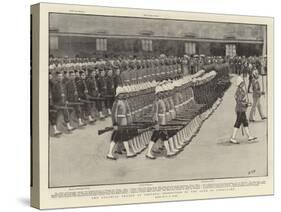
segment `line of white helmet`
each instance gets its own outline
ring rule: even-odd
[[[159,82],[154,81],[141,83],[140,84],[136,84],[124,86],[118,86],[116,90],[116,96],[123,94],[142,91],[149,89],[154,89],[155,93],[156,94],[162,92],[170,91],[176,88],[183,87],[181,86],[186,86],[187,84],[195,86],[203,84],[211,80],[216,76],[217,72],[213,70],[213,71],[207,73],[206,74],[204,70],[201,70],[196,73],[192,75],[188,75],[176,80],[166,80]]]

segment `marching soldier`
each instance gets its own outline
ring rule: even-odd
[[[120,68],[118,66],[114,66],[113,68],[114,70],[114,84],[115,90],[116,90],[118,86],[123,86],[123,84],[121,76]]]
[[[114,148],[116,144],[122,142],[126,150],[127,158],[133,157],[137,155],[131,151],[128,142],[131,138],[130,133],[130,129],[126,128],[131,122],[129,115],[128,117],[129,112],[128,103],[127,105],[125,101],[126,97],[125,92],[126,94],[126,90],[121,87],[118,87],[116,91],[116,99],[114,102],[112,110],[112,122],[114,129],[113,133],[112,133],[110,145],[108,155],[107,153],[107,158],[112,160],[116,160],[116,158],[113,154]]]
[[[113,105],[115,93],[115,86],[113,72],[111,68],[108,68],[106,79],[106,94],[107,96],[106,105],[105,105],[107,109],[109,115],[111,115],[111,109]]]
[[[49,72],[49,117],[51,125],[52,126],[54,131],[54,135],[57,136],[61,134],[61,133],[57,128],[57,112],[58,112],[54,105],[53,97],[54,93],[54,87],[55,83],[53,79],[53,76],[51,72]]]
[[[184,55],[183,62],[182,60],[182,65],[183,75],[185,76],[189,74],[190,74],[189,67],[189,59],[188,55]]]
[[[74,129],[70,124],[70,112],[71,108],[68,105],[66,93],[66,86],[63,82],[63,75],[60,71],[56,73],[57,77],[57,81],[54,85],[53,88],[53,101],[54,105],[58,106],[58,108],[62,110],[64,119],[65,124],[66,122],[67,130],[70,131],[74,130]]]
[[[80,101],[84,103],[83,106],[83,111],[91,124],[92,123],[95,121],[92,116],[91,113],[91,103],[89,97],[90,97],[90,93],[87,81],[86,80],[86,75],[84,71],[80,71],[80,75],[81,77],[77,84],[78,91],[78,95],[80,99]]]
[[[107,87],[105,73],[105,71],[101,66],[99,70],[100,72],[100,74],[98,78],[97,79],[98,84],[99,96],[102,98],[106,98],[107,91]],[[103,106],[107,105],[106,104],[106,100],[102,101],[100,101],[101,107],[99,113],[101,119],[105,118],[104,117],[102,110]]]
[[[196,63],[194,55],[190,60],[190,74],[195,74],[196,72]]]
[[[70,71],[70,78],[68,82],[66,84],[66,94],[67,104],[73,107],[75,111],[76,116],[78,119],[78,126],[81,127],[85,126],[86,124],[82,122],[81,112],[81,108],[82,102],[81,104],[80,99],[78,93],[76,78],[76,76],[74,72]]]
[[[258,110],[258,111],[262,120],[266,119],[262,110],[262,107],[260,101],[260,97],[265,94],[263,93],[265,92],[261,91],[261,87],[259,81],[259,75],[258,70],[255,69],[253,72],[253,80],[252,84],[253,96],[253,104],[250,113],[249,121],[252,122],[254,122],[254,115],[256,111],[257,108]]]
[[[167,122],[166,119],[166,106],[164,100],[164,91],[162,87],[158,85],[155,90],[156,98],[153,105],[153,119],[156,123],[155,128],[151,137],[150,141],[148,145],[148,149],[146,155],[147,158],[151,159],[155,159],[155,157],[152,153],[152,149],[155,143],[159,140],[163,141],[167,152],[167,157],[169,157],[175,155],[175,152],[171,152],[168,141],[168,133],[166,129],[161,129],[160,126],[163,125],[165,126]]]
[[[236,105],[235,109],[236,113],[236,122],[235,122],[232,136],[230,140],[231,143],[235,144],[239,144],[239,143],[236,139],[236,135],[241,125],[242,124],[243,124],[243,128],[242,129],[244,128],[247,136],[248,136],[248,141],[252,141],[256,139],[258,137],[251,136],[248,125],[248,121],[246,115],[246,111],[248,106],[250,105],[248,101],[247,100],[247,95],[245,87],[245,83],[242,77],[238,76],[237,79],[237,89],[235,95]]]
[[[77,68],[79,69],[74,70],[75,76],[75,82],[76,82],[80,79],[80,75],[79,70],[81,68]]]
[[[120,75],[121,81],[123,86],[128,85],[130,81],[129,76],[129,62],[127,60],[123,60],[121,63],[121,71]]]
[[[87,83],[89,91],[89,94],[91,98],[95,98],[95,101],[93,105],[94,109],[98,109],[97,110],[101,119],[105,117],[104,116],[102,112],[102,108],[101,101],[97,99],[100,97],[100,93],[98,87],[97,77],[97,73],[98,69],[94,69],[89,71],[90,75],[91,76],[87,78]]]
[[[164,100],[163,98],[166,108],[166,115],[165,117],[167,121],[168,122],[176,118],[176,114],[175,107],[171,94],[172,94],[172,87],[169,86],[170,82],[166,82],[163,87],[164,87],[165,92],[164,93]],[[170,147],[171,151],[175,153],[179,152],[179,151],[181,148],[182,147],[178,145],[178,141],[176,136],[177,132],[177,130],[169,130],[168,133],[168,140]]]

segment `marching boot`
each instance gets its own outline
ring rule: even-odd
[[[116,160],[116,159],[113,154],[113,151],[116,143],[113,141],[110,142],[109,151],[106,157],[108,158],[106,159]]]
[[[195,130],[194,118],[190,123],[190,135],[193,135]]]
[[[179,152],[177,151],[181,150],[181,146],[178,145],[178,140],[176,135],[175,135],[172,137],[173,141],[173,146],[174,146],[176,151]]]
[[[87,123],[83,123],[81,118],[78,118],[78,126],[81,127],[85,126],[86,124]]]
[[[254,136],[251,136],[249,129],[249,127],[245,127],[245,131],[247,136],[248,136],[248,140],[249,142],[254,140],[258,138]]]
[[[156,159],[156,157],[152,154],[152,150],[154,143],[153,141],[150,141],[148,145],[148,149],[146,155],[147,158],[152,159]]]
[[[183,138],[182,130],[180,131],[176,134],[177,139],[177,143],[180,148],[181,149],[182,149],[184,145],[183,142],[184,139]]]
[[[134,142],[138,152],[139,154],[143,149],[143,148],[139,139],[139,136],[137,136],[133,138]]]
[[[231,138],[230,141],[231,143],[235,144],[239,144],[239,142],[235,139],[236,137],[236,133],[237,135],[238,128],[234,127],[233,133]]]
[[[182,136],[182,130],[178,131],[178,133],[176,134],[177,140],[177,145],[180,146],[181,150],[183,146],[181,143],[183,139]]]
[[[137,146],[139,152],[141,152],[144,148],[145,145],[143,143],[145,142],[141,140],[140,135],[139,135],[135,137],[136,146]]]
[[[193,134],[194,135],[193,131],[191,127],[190,126],[187,130],[187,136],[188,134],[187,139],[187,143],[189,143],[192,138]]]
[[[118,154],[122,155],[123,146],[122,143],[118,143],[116,146],[116,148],[114,152]]]
[[[102,112],[101,110],[99,113],[99,117],[100,119],[104,119],[105,117],[103,113]]]
[[[135,144],[133,140],[129,140],[128,142],[129,146],[130,147],[132,152],[136,154],[139,152],[137,150]]]
[[[145,138],[145,142],[147,146],[148,145],[150,141],[150,137],[151,137],[149,133],[150,132],[145,132],[144,134]]]
[[[185,143],[186,139],[187,141],[188,135],[188,129],[189,125],[187,125],[184,129],[184,138],[183,142]]]
[[[90,116],[89,114],[88,119],[90,123],[94,123],[96,120],[92,118],[91,114]]]
[[[147,144],[147,140],[144,135],[143,133],[141,134],[140,135],[140,140],[143,141],[145,147]]]
[[[165,140],[164,143],[165,148],[167,152],[167,157],[171,157],[171,156],[175,155],[175,153],[171,151],[169,145],[168,140]]]
[[[174,145],[174,141],[172,137],[171,136],[168,140],[168,144],[169,142],[171,153],[172,151],[174,155],[178,152],[178,148],[177,150]]]
[[[131,141],[132,145],[134,149],[132,150],[137,154],[141,153],[140,152],[136,139],[136,137],[133,137]]]
[[[71,126],[69,122],[66,123],[67,129],[69,131],[73,131],[74,129],[75,128]]]
[[[151,136],[149,136],[149,132],[145,132],[144,136],[145,134],[145,143],[146,143],[145,147],[148,146],[148,145],[150,141]]]
[[[134,153],[130,151],[132,150],[130,150],[128,141],[124,141],[123,143],[126,150],[127,156],[127,158],[135,157],[137,155]]]
[[[111,110],[112,109],[108,108],[108,113],[109,117],[111,114]]]
[[[56,125],[53,125],[54,132],[54,136],[58,136],[59,135],[63,133],[58,130]]]

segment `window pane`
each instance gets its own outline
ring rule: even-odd
[[[142,50],[145,50],[145,40],[142,40]]]
[[[104,49],[104,44],[103,39],[100,39],[99,44],[100,42],[100,50],[103,51]]]
[[[196,52],[196,46],[194,42],[193,45],[193,52],[191,53],[195,54]]]
[[[104,41],[104,45],[103,48],[104,46],[103,50],[106,51],[107,51],[107,39],[103,39]]]
[[[101,39],[96,39],[96,50],[99,51],[100,49],[100,44],[99,40]]]
[[[149,40],[149,51],[152,51],[153,50],[152,45],[152,40]]]
[[[50,39],[50,49],[54,50],[58,49],[58,37],[51,36]]]

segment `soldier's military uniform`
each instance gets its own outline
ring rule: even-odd
[[[105,77],[106,85],[106,94],[107,96],[106,105],[105,105],[108,111],[109,115],[111,115],[111,110],[113,105],[115,93],[115,89],[114,76],[112,74],[112,70],[108,70],[108,72],[107,76]],[[109,74],[110,71],[111,74]]]
[[[100,69],[100,73],[98,78],[97,78],[99,94],[101,98],[106,98],[107,92],[107,87],[105,75],[105,71],[102,69]],[[106,101],[107,100],[102,100],[104,101],[100,101],[101,105],[101,109],[107,104]],[[103,119],[103,116],[102,111],[99,111],[101,119],[102,117]]]
[[[69,105],[74,108],[75,113],[77,118],[78,118],[78,124],[80,128],[86,124],[82,122],[82,109],[81,107],[82,103],[80,103],[80,100],[77,85],[78,80],[76,78],[74,79],[69,79],[69,80],[66,84],[66,100],[67,100]]]
[[[254,121],[254,115],[256,111],[257,108],[258,110],[261,118],[263,119],[267,118],[264,115],[260,101],[260,97],[264,94],[262,90],[261,92],[261,87],[258,78],[258,72],[259,71],[255,70],[253,72],[253,80],[252,84],[253,96],[253,104],[250,113],[250,118],[249,116],[250,121]]]
[[[114,81],[114,85],[115,91],[118,86],[123,86],[123,84],[120,71],[119,67],[116,67],[115,65],[114,70],[114,75],[113,77]]]
[[[162,129],[159,127],[163,127],[167,124],[166,115],[167,110],[166,105],[163,99],[164,95],[163,97],[164,89],[159,86],[157,87],[156,88],[156,95],[158,96],[156,100],[154,101],[153,106],[153,119],[156,124],[156,126],[150,139],[151,140],[148,146],[148,150],[146,154],[146,157],[150,159],[155,159],[155,155],[154,157],[152,153],[153,144],[159,140],[163,141],[165,147],[167,151],[167,156],[171,156],[175,154],[175,153],[171,151],[169,146],[168,139],[169,139],[167,130],[166,129]]]
[[[82,107],[84,114],[88,119],[90,123],[94,122],[94,118],[93,120],[91,113],[92,105],[90,98],[90,93],[87,81],[86,80],[85,72],[84,71],[80,71],[81,78],[80,79],[77,83],[78,96],[83,104],[81,107]]]
[[[55,81],[54,81],[52,77],[52,73],[48,73],[50,74],[49,85],[49,120],[54,130],[54,135],[56,136],[61,134],[61,133],[57,128],[57,117],[58,111],[54,104],[53,98],[54,92]]]
[[[111,137],[111,141],[109,151],[106,158],[115,160],[116,159],[113,154],[113,151],[116,144],[121,142],[123,143],[127,153],[127,157],[131,157],[135,156],[135,153],[132,153],[129,148],[129,144],[128,142],[131,138],[130,130],[125,127],[130,124],[132,120],[131,119],[128,115],[130,113],[130,109],[123,96],[125,92],[122,88],[118,87],[121,89],[117,89],[116,97],[117,97],[115,101],[114,102],[112,109],[112,125],[116,128],[113,132]]]
[[[66,85],[64,84],[62,79],[58,80],[57,81],[53,86],[53,96],[52,94],[53,103],[54,105],[61,106],[62,109],[60,110],[63,112],[64,122],[66,123],[67,127],[68,130],[70,131],[74,129],[70,124],[70,114],[71,110],[69,106],[67,104],[67,96]],[[57,75],[62,73],[58,72],[57,71]]]
[[[99,91],[98,86],[96,75],[96,70],[92,70],[90,69],[89,71],[90,75],[86,80],[89,93],[90,99],[93,98],[95,98],[95,100],[93,104],[92,103],[92,107],[95,111],[96,108],[98,112],[101,112],[102,110],[101,103],[98,99],[99,95]]]

